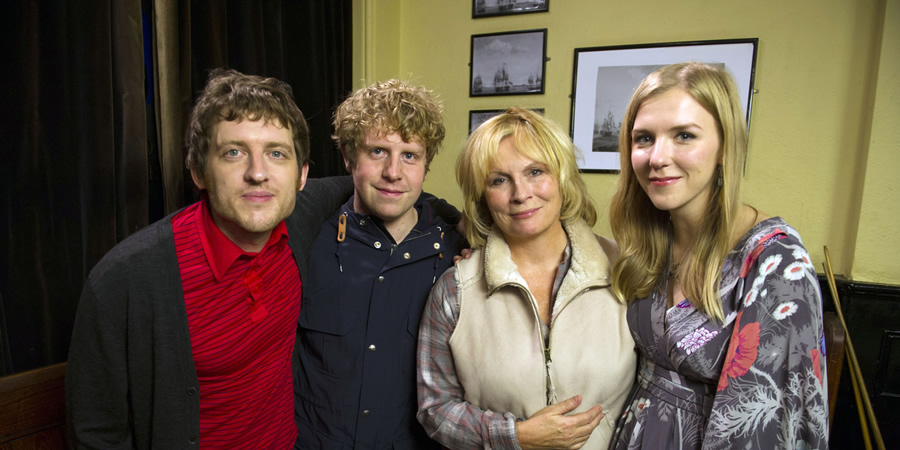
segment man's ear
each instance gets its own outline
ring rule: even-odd
[[[345,168],[347,172],[352,174],[353,171],[349,160],[347,156],[347,152],[346,147],[342,146],[340,147],[343,160],[344,160]]]
[[[307,179],[309,164],[305,163],[301,168],[298,180],[298,189],[297,187],[298,192],[302,190],[305,186]]]
[[[193,181],[198,191],[202,191],[206,189],[204,178],[203,174],[200,174],[196,166],[192,164],[190,170]]]

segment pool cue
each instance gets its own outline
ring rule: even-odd
[[[829,252],[827,246],[824,246],[825,262],[825,268],[827,277],[837,313],[845,332],[846,349],[850,360],[851,378],[854,371],[856,377],[868,420],[871,426],[877,448],[880,450],[886,450],[882,437],[865,384],[843,313],[838,295]],[[864,431],[866,428],[865,423],[862,423]]]

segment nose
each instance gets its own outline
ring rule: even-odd
[[[531,190],[529,184],[525,183],[520,180],[516,180],[511,182],[511,193],[510,200],[514,203],[524,203],[531,195]]]
[[[382,175],[386,180],[395,181],[401,179],[401,170],[400,165],[401,163],[399,155],[391,155],[390,157],[385,159],[383,168]]]
[[[656,140],[650,150],[649,160],[651,167],[656,168],[654,169],[665,167],[671,163],[672,151],[673,150],[671,140],[661,138]]]
[[[245,180],[253,184],[260,184],[268,180],[268,171],[264,155],[260,152],[252,152],[248,160],[248,165],[247,170],[245,173]]]

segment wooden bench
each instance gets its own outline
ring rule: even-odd
[[[60,363],[0,378],[0,450],[39,449],[68,449],[65,400],[65,377],[66,363]]]

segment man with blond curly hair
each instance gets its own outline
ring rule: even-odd
[[[440,106],[428,90],[397,79],[361,88],[339,106],[334,116],[335,139],[354,182],[354,194],[323,226],[313,246],[309,282],[305,283],[295,351],[294,382],[296,420],[299,432],[295,448],[337,449],[342,448],[402,449],[439,448],[416,421],[416,353],[419,322],[425,301],[435,280],[449,267],[463,239],[435,213],[429,204],[419,197],[430,165],[445,135]]]

